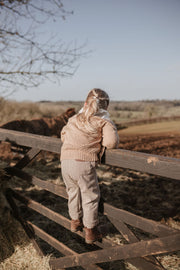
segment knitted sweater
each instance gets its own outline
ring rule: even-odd
[[[116,127],[110,119],[105,119],[98,116],[91,116],[91,123],[97,127],[97,134],[92,134],[85,129],[79,129],[77,126],[77,119],[76,121],[77,114],[76,116],[71,117],[68,122],[66,126],[62,129],[61,134],[61,139],[63,143],[61,151],[61,160],[70,159],[74,159],[88,161],[96,161],[100,159],[100,155],[105,147],[110,149],[118,147],[119,138]]]

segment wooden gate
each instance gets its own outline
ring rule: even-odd
[[[104,202],[104,213],[124,238],[127,244],[121,245],[116,245],[105,237],[102,242],[96,241],[95,245],[102,249],[79,254],[74,251],[38,227],[27,220],[23,220],[17,208],[16,201],[19,201],[28,207],[59,224],[70,231],[70,220],[35,201],[12,189],[7,189],[6,195],[15,216],[21,223],[30,238],[41,255],[42,253],[35,240],[35,234],[66,256],[63,257],[50,259],[50,264],[53,269],[62,269],[70,267],[82,266],[85,269],[103,269],[96,264],[118,260],[126,260],[135,266],[139,269],[150,270],[164,269],[156,257],[156,255],[170,252],[180,250],[180,231],[154,221],[133,214],[124,210],[116,208]],[[64,187],[42,180],[23,171],[22,169],[43,150],[60,154],[61,147],[61,143],[60,139],[52,138],[20,132],[0,129],[0,141],[10,141],[14,145],[19,145],[31,148],[16,165],[6,168],[7,174],[14,175],[57,195],[67,199],[67,195]],[[141,171],[173,179],[180,180],[180,159],[169,158],[156,155],[152,155],[120,149],[115,149],[106,151],[105,156],[105,164]],[[151,238],[147,240],[143,240],[139,239],[130,227],[139,229],[150,234]],[[75,233],[81,237],[84,237],[84,233],[80,231]]]

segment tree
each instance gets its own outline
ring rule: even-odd
[[[45,33],[41,33],[41,27],[50,23],[53,25],[53,21],[66,18],[74,12],[65,10],[61,0],[0,0],[0,96],[6,96],[12,94],[12,92],[16,91],[21,87],[28,88],[37,86],[45,80],[59,81],[63,77],[72,76],[77,68],[77,62],[83,54],[84,45],[77,47],[72,43],[68,45],[54,37],[49,35],[50,31]]]

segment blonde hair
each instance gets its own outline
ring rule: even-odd
[[[90,120],[91,120],[91,117],[97,114],[101,110],[107,110],[109,103],[109,98],[108,94],[104,91],[100,89],[96,88],[94,88],[88,93],[82,112],[80,112],[77,116],[77,124],[80,129],[84,128],[88,131],[92,133],[97,133],[97,127],[93,126]]]

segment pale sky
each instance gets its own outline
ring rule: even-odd
[[[97,87],[106,90],[112,100],[132,100],[155,99],[180,99],[180,0],[71,0],[66,0],[64,3],[65,8],[74,11],[73,15],[67,17],[65,21],[62,20],[53,26],[53,31],[63,40],[68,43],[75,40],[77,44],[82,44],[87,41],[86,50],[91,50],[91,53],[86,57],[80,59],[78,69],[73,77],[61,79],[60,85],[47,82],[35,89],[24,90],[20,90],[9,98],[19,100],[31,100],[33,101],[46,100],[58,101],[63,100],[84,100],[89,90]],[[51,25],[48,30],[52,32]]]

